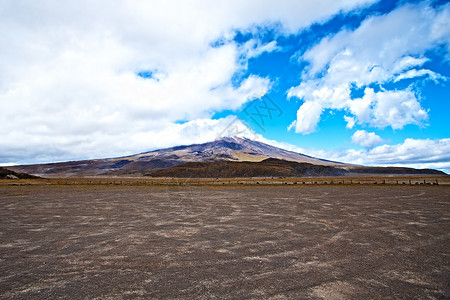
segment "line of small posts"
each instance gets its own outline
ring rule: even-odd
[[[371,184],[376,185],[439,185],[438,179],[430,180],[394,179],[388,182],[384,179],[369,179],[365,180],[361,179],[356,180],[352,179],[335,178],[331,179],[312,179],[308,180],[304,179],[278,178],[261,178],[257,179],[251,178],[237,178],[232,179],[220,178],[200,178],[202,179],[192,178],[186,179],[178,178],[142,179],[108,179],[88,178],[86,179],[59,179],[54,182],[58,185],[115,185],[152,186],[180,186],[189,185],[194,186],[237,185],[367,185]]]

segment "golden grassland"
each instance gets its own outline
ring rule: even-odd
[[[305,186],[318,185],[402,185],[450,185],[450,176],[446,175],[440,176],[419,176],[388,176],[384,177],[378,176],[356,177],[310,177],[296,178],[284,177],[262,178],[160,178],[138,177],[100,177],[78,178],[52,178],[30,179],[0,179],[0,185],[4,186],[7,185],[121,185],[144,186],[238,186],[242,185],[249,186],[254,186],[263,185],[268,186],[291,185]]]

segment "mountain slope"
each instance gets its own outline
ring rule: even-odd
[[[419,170],[407,168],[393,168],[367,167],[325,160],[290,151],[259,142],[237,137],[225,137],[212,142],[167,148],[124,157],[105,159],[100,159],[46,164],[15,166],[9,168],[15,171],[45,177],[75,177],[98,176],[140,176],[157,172],[161,170],[174,167],[188,163],[216,163],[208,166],[209,171],[224,167],[227,171],[220,172],[213,176],[238,176],[230,167],[236,168],[242,171],[242,166],[246,166],[248,172],[239,176],[300,176],[297,171],[292,171],[292,163],[298,163],[315,165],[317,168],[308,167],[312,170],[318,170],[324,166],[341,169],[334,176],[339,174],[343,175],[349,172],[357,174],[446,174],[435,170]],[[190,169],[195,175],[198,171],[192,171],[195,164],[169,170],[174,170],[186,172]],[[267,166],[270,158],[277,160],[276,167],[272,165],[273,174],[271,175]],[[222,164],[218,162],[246,162],[247,164]],[[164,173],[173,178],[183,175],[175,173]],[[248,164],[252,163],[264,162],[259,164]],[[330,176],[328,175],[319,175],[320,171],[317,176]],[[164,174],[162,171],[155,174]]]
[[[19,172],[24,172],[41,176],[54,177],[69,177],[86,176],[109,175],[139,175],[190,162],[236,161],[234,162],[247,161],[258,162],[268,158],[276,158],[291,161],[334,166],[334,165],[347,166],[344,164],[320,159],[268,145],[263,143],[244,138],[234,137],[225,137],[208,143],[179,146],[147,152],[130,156],[116,158],[66,162],[46,164],[15,166],[12,169]]]
[[[292,161],[303,162],[325,165],[345,165],[338,162],[334,162],[316,158],[302,154],[272,146],[264,143],[244,138],[234,137],[225,137],[208,143],[180,146],[159,150],[144,153],[128,158],[136,158],[139,160],[151,161],[155,159],[160,159],[164,158],[164,161],[179,160],[186,162],[213,161],[261,161],[267,158],[275,158]]]

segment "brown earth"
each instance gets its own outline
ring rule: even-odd
[[[348,174],[347,170],[329,166],[317,165],[306,163],[301,163],[271,158],[258,162],[232,162],[228,161],[206,162],[191,162],[160,170],[150,174],[148,176],[157,177],[200,178],[208,177],[221,178],[246,177],[277,177],[281,176],[286,177],[317,176],[342,176]]]
[[[158,177],[197,178],[235,178],[258,177],[310,177],[319,176],[324,177],[353,175],[360,176],[366,174],[369,176],[375,176],[402,175],[417,175],[421,174],[426,175],[446,175],[444,172],[431,169],[416,169],[400,167],[375,167],[355,166],[343,168],[333,166],[329,166],[300,162],[289,161],[272,158],[269,158],[259,162],[234,162],[226,161],[204,162],[190,162],[159,170],[149,174],[147,176]]]
[[[202,186],[137,186],[61,185],[10,186],[2,185],[0,191],[0,299],[95,298],[181,298],[200,299],[204,298],[315,299],[446,299],[450,297],[450,270],[448,257],[450,253],[450,186],[405,186],[358,185],[206,187]]]

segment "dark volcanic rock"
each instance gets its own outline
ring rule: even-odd
[[[130,171],[132,170],[139,171],[146,171],[156,169],[160,169],[172,167],[180,164],[184,162],[181,161],[168,159],[153,159],[149,160],[138,160],[129,164],[123,168],[121,169]]]
[[[14,172],[14,171],[6,169],[7,168],[0,167],[0,179],[34,179],[39,178],[39,177],[23,173]]]
[[[228,178],[235,177],[291,177],[314,176],[345,176],[349,171],[340,168],[304,163],[300,163],[270,158],[259,162],[232,162],[228,161],[208,162],[191,162],[154,172],[149,176],[158,177],[178,177],[185,178],[189,177],[193,178],[212,177]]]
[[[356,167],[351,169],[351,173],[364,174],[386,174],[409,175],[446,175],[446,173],[438,170],[430,169],[418,169],[402,167]]]

